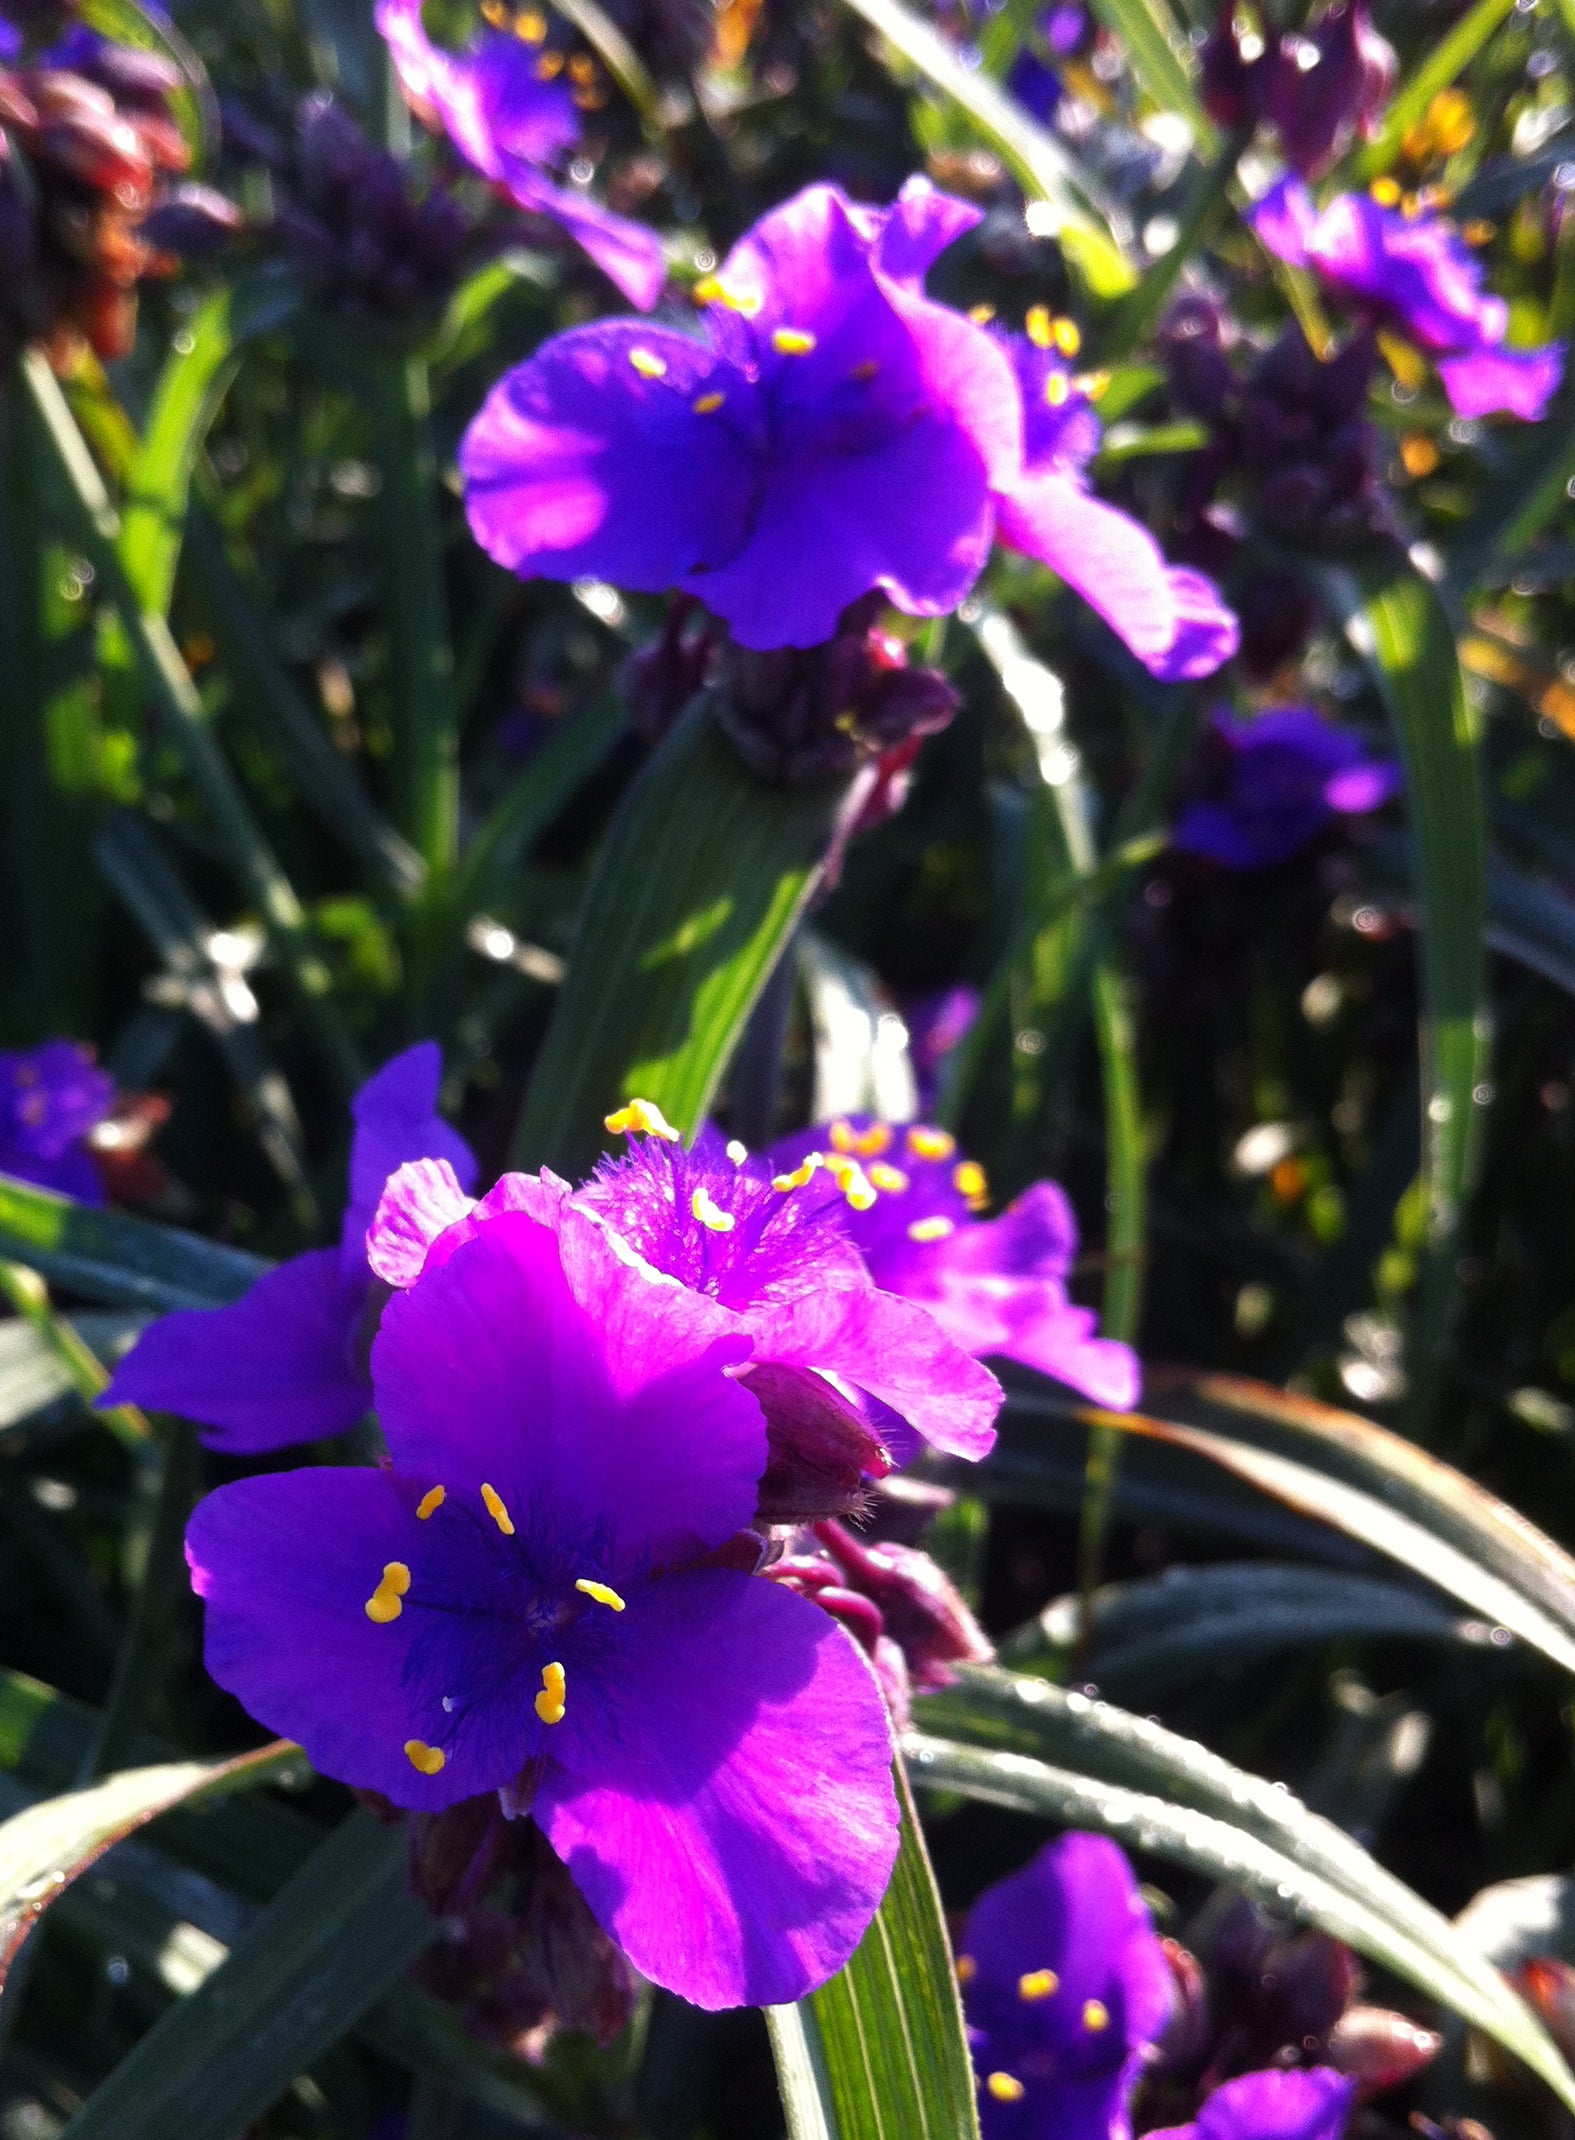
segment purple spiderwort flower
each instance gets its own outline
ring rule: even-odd
[[[1211,735],[1224,757],[1223,789],[1218,799],[1193,802],[1180,814],[1171,837],[1175,848],[1210,858],[1228,869],[1251,870],[1287,861],[1309,844],[1337,815],[1370,812],[1391,799],[1402,785],[1399,767],[1390,759],[1369,757],[1360,738],[1325,721],[1309,706],[1286,706],[1244,720],[1223,709],[1212,716]]]
[[[1244,2074],[1217,2087],[1201,2104],[1194,2120],[1187,2125],[1156,2130],[1145,2140],[1342,2140],[1356,2097],[1357,2082],[1334,2069],[1320,2066],[1307,2069],[1272,2069]]]
[[[835,1167],[856,1160],[876,1196],[848,1210],[844,1221],[877,1286],[923,1306],[957,1344],[972,1354],[1010,1358],[1068,1384],[1101,1404],[1124,1410],[1137,1402],[1140,1365],[1128,1345],[1096,1336],[1097,1316],[1070,1301],[1065,1283],[1079,1245],[1075,1219],[1064,1191],[1052,1181],[1038,1182],[993,1221],[979,1217],[990,1195],[980,1164],[961,1155],[950,1132],[928,1125],[897,1126],[856,1114],[797,1134],[772,1146],[764,1157],[774,1169],[808,1165],[813,1152]]]
[[[1102,540],[1096,604],[1149,667],[1167,675],[1208,673],[1232,649],[1235,623],[1196,574],[1168,578],[1150,536],[1084,493],[1077,445],[1032,413],[1025,457],[1025,414],[1012,357],[995,334],[924,295],[923,276],[937,255],[983,213],[915,177],[886,211],[853,204],[833,185],[813,185],[763,218],[695,292],[705,311],[703,336],[631,321],[610,321],[555,336],[495,388],[468,432],[460,454],[472,531],[497,562],[524,577],[602,577],[639,592],[681,591],[701,597],[742,646],[760,650],[825,644],[850,604],[877,589],[908,615],[942,615],[964,597],[984,566],[996,531],[1091,594],[1085,546]]]
[[[1073,1831],[1042,1849],[1028,1865],[985,1892],[974,1906],[959,1944],[957,1965],[978,2085],[983,2140],[1130,2140],[1129,2099],[1143,2063],[1165,2028],[1174,1998],[1172,1974],[1127,1860],[1117,1845],[1103,1836]]]
[[[1257,205],[1251,221],[1262,243],[1280,259],[1316,270],[1329,285],[1408,335],[1434,359],[1448,398],[1460,416],[1473,418],[1504,411],[1526,420],[1539,420],[1562,379],[1566,346],[1561,340],[1526,350],[1505,348],[1508,305],[1482,288],[1482,267],[1447,220],[1428,208],[1409,214],[1394,200],[1355,193],[1339,194],[1320,211],[1298,178],[1281,179]]]
[[[1153,536],[1141,524],[1089,492],[1085,472],[1103,437],[1091,399],[1069,367],[1080,345],[1074,324],[1035,308],[1028,315],[1026,336],[1003,336],[1018,379],[1024,418],[1023,474],[999,502],[998,533],[1004,543],[1046,563],[1103,618],[1151,673],[1170,681],[1210,675],[1235,653],[1240,638],[1236,619],[1206,576],[1189,568],[1168,566]]]
[[[113,1078],[97,1064],[90,1049],[74,1041],[55,1040],[29,1050],[0,1052],[0,1172],[97,1206],[106,1202],[105,1190],[89,1146],[89,1137],[115,1107],[116,1087]]]
[[[366,1321],[373,1290],[365,1239],[388,1177],[408,1159],[439,1158],[467,1185],[474,1182],[477,1164],[467,1144],[436,1113],[442,1058],[435,1043],[425,1041],[390,1061],[355,1096],[348,1199],[339,1247],[309,1251],[264,1274],[238,1302],[220,1309],[179,1311],[153,1322],[121,1363],[103,1400],[175,1412],[203,1424],[208,1445],[236,1454],[258,1453],[347,1431],[371,1404],[371,1383],[365,1365]]]
[[[660,238],[645,228],[548,179],[540,167],[578,141],[580,127],[572,96],[562,81],[542,79],[533,47],[508,30],[482,25],[465,53],[447,52],[430,42],[422,22],[422,0],[377,0],[376,26],[387,44],[405,96],[421,118],[448,135],[462,156],[525,210],[550,217],[572,237],[632,304],[647,310],[658,301],[667,275]]]
[[[472,1205],[442,1166],[406,1166],[390,1180],[367,1242],[372,1269],[393,1286],[408,1284],[433,1261],[510,1210],[525,1209],[551,1225],[570,1207],[585,1213],[650,1274],[715,1305],[730,1328],[752,1341],[746,1384],[766,1411],[772,1458],[762,1485],[761,1514],[773,1522],[805,1521],[862,1506],[864,1477],[881,1475],[921,1440],[952,1454],[978,1459],[991,1449],[1001,1387],[923,1307],[879,1288],[845,1229],[852,1202],[876,1195],[856,1162],[781,1170],[707,1128],[687,1151],[653,1105],[637,1101],[609,1119],[609,1128],[639,1132],[625,1158],[605,1160],[578,1192],[553,1176],[506,1175],[481,1203]]]
[[[806,1601],[723,1562],[727,1546],[751,1521],[767,1448],[762,1411],[734,1373],[751,1349],[732,1317],[703,1295],[653,1278],[589,1215],[565,1209],[549,1225],[519,1209],[466,1229],[387,1305],[372,1350],[372,1380],[391,1465],[269,1474],[222,1487],[198,1506],[187,1535],[194,1585],[206,1602],[206,1666],[268,1729],[298,1738],[320,1771],[422,1813],[497,1791],[507,1813],[531,1813],[604,1927],[648,1977],[706,2008],[794,1999],[825,1980],[851,1953],[886,1887],[898,1840],[889,1725],[874,1677],[845,1633]]]

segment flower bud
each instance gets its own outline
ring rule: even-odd
[[[760,1485],[757,1518],[765,1524],[805,1524],[830,1515],[856,1513],[864,1506],[868,1481],[892,1470],[892,1458],[870,1425],[821,1377],[809,1371],[763,1361],[751,1366],[742,1380],[767,1416],[768,1463]]]
[[[933,1559],[919,1549],[892,1543],[863,1544],[840,1522],[828,1521],[814,1525],[814,1536],[842,1572],[845,1586],[873,1601],[880,1609],[884,1631],[901,1648],[915,1689],[926,1690],[949,1685],[959,1662],[991,1662],[996,1652],[953,1582]]]
[[[1328,2034],[1322,2057],[1327,2063],[1356,2080],[1364,2097],[1404,2084],[1415,2078],[1436,2057],[1443,2040],[1438,2033],[1415,2024],[1402,2014],[1376,2007],[1353,2006],[1340,2016]]]
[[[1265,56],[1261,39],[1249,40],[1237,17],[1233,0],[1228,0],[1219,20],[1204,42],[1200,56],[1200,91],[1205,110],[1218,126],[1231,130],[1242,128],[1260,117],[1264,94]]]
[[[707,681],[721,636],[720,626],[705,620],[696,597],[678,595],[672,602],[660,637],[627,657],[622,674],[622,690],[638,732],[650,741],[659,741]]]

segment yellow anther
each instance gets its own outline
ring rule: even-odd
[[[482,0],[480,11],[483,20],[490,26],[496,28],[506,28],[508,23],[508,12],[501,0]]]
[[[548,24],[544,15],[533,9],[527,9],[515,18],[514,30],[517,37],[529,44],[541,44],[547,36]]]
[[[561,53],[546,51],[538,59],[534,70],[537,78],[546,81],[554,80],[563,70],[564,58]]]
[[[1420,165],[1432,157],[1447,158],[1466,146],[1475,136],[1476,122],[1470,97],[1457,87],[1437,92],[1422,118],[1407,128],[1402,137],[1402,152],[1409,162]]]
[[[643,377],[653,379],[665,377],[668,368],[666,362],[655,353],[641,346],[636,346],[629,351],[629,361],[632,368]]]
[[[984,1168],[975,1160],[964,1160],[953,1170],[952,1181],[955,1188],[973,1207],[987,1203],[989,1198],[988,1180]]]
[[[893,1133],[890,1126],[882,1122],[873,1123],[861,1132],[844,1119],[830,1124],[828,1135],[835,1151],[842,1154],[865,1158],[878,1157],[890,1148]]]
[[[1479,247],[1491,241],[1496,234],[1497,226],[1488,219],[1475,218],[1467,221],[1461,225],[1459,234],[1465,244],[1471,247]]]
[[[949,1132],[935,1127],[919,1125],[910,1128],[907,1133],[907,1147],[914,1157],[929,1160],[947,1160],[956,1152],[956,1140]]]
[[[963,1954],[956,1958],[956,1975],[959,1983],[966,1984],[973,1980],[977,1973],[978,1966],[976,1961],[971,1955]]]
[[[1051,1996],[1059,1989],[1059,1978],[1056,1972],[1047,1967],[1020,1975],[1017,1986],[1019,1998],[1027,2002],[1035,2002]]]
[[[605,1118],[605,1128],[615,1134],[637,1132],[654,1135],[667,1141],[679,1141],[681,1133],[668,1122],[657,1104],[638,1098],[631,1098],[623,1108]]]
[[[446,1499],[446,1489],[440,1484],[431,1489],[418,1503],[416,1513],[419,1520],[426,1521],[443,1505]]]
[[[823,1163],[834,1179],[852,1208],[858,1212],[871,1209],[877,1200],[877,1192],[857,1162],[844,1154],[834,1153],[823,1157]]]
[[[577,1579],[574,1588],[594,1601],[620,1613],[625,1610],[625,1601],[621,1595],[609,1586],[593,1579]]]
[[[997,2070],[988,2076],[985,2084],[988,2092],[997,2102],[1014,2103],[1022,2100],[1026,2091],[1022,2082],[1008,2072]]]
[[[568,63],[568,72],[572,80],[581,86],[588,86],[595,81],[597,72],[595,61],[587,54],[582,53],[573,55]]]
[[[694,1217],[709,1230],[721,1233],[727,1233],[733,1230],[736,1222],[734,1217],[720,1208],[703,1185],[694,1190],[691,1200],[691,1207]]]
[[[893,1194],[901,1193],[909,1187],[909,1177],[898,1168],[884,1161],[879,1161],[870,1166],[868,1172],[870,1181],[877,1190]]]
[[[784,1193],[805,1186],[824,1163],[823,1155],[812,1151],[796,1169],[774,1176],[771,1184],[774,1190]]]
[[[1108,390],[1111,382],[1111,373],[1106,369],[1079,375],[1074,383],[1079,391],[1088,399],[1096,402],[1102,398]]]
[[[980,303],[970,308],[967,317],[976,325],[985,326],[991,323],[995,317],[996,309],[992,304]]]
[[[1075,322],[1069,318],[1062,316],[1052,320],[1052,335],[1055,347],[1066,357],[1073,358],[1079,354],[1082,346],[1081,333]]]
[[[860,383],[868,383],[878,375],[880,368],[878,360],[868,359],[852,367],[849,373],[851,379]]]
[[[436,1776],[446,1766],[446,1757],[442,1749],[427,1744],[417,1739],[405,1741],[404,1750],[407,1758],[420,1773],[427,1776]]]
[[[1402,190],[1395,178],[1383,175],[1372,182],[1369,189],[1370,197],[1381,207],[1392,208],[1400,203]]]
[[[1400,458],[1407,474],[1414,479],[1421,479],[1434,472],[1440,464],[1441,455],[1437,444],[1423,432],[1405,434],[1399,441]]]
[[[948,1217],[938,1215],[913,1222],[906,1230],[909,1238],[917,1243],[925,1244],[947,1239],[955,1230],[955,1223]]]
[[[749,1156],[747,1146],[740,1140],[734,1139],[729,1141],[725,1147],[725,1155],[735,1167],[741,1166]]]
[[[713,391],[700,395],[691,405],[693,412],[702,415],[713,413],[724,405],[725,395],[720,391]]]
[[[537,1715],[544,1724],[554,1725],[562,1721],[566,1705],[566,1677],[562,1664],[555,1662],[542,1667],[542,1691],[536,1695],[534,1704]]]
[[[1051,407],[1061,407],[1069,400],[1071,392],[1071,383],[1067,375],[1053,371],[1046,379],[1044,389],[1044,401]]]
[[[400,1616],[402,1609],[402,1598],[410,1590],[411,1576],[408,1566],[401,1562],[391,1562],[385,1565],[379,1584],[364,1609],[368,1618],[377,1624],[389,1624]]]
[[[490,1484],[483,1482],[480,1489],[481,1496],[489,1514],[505,1537],[515,1535],[515,1526],[505,1505],[498,1493]]]
[[[1025,331],[1029,340],[1035,347],[1046,350],[1053,346],[1054,334],[1052,317],[1047,307],[1041,304],[1030,308],[1025,317]]]
[[[696,301],[702,304],[719,303],[747,318],[755,317],[762,310],[764,299],[759,293],[732,289],[714,274],[705,276],[695,284],[693,292]]]
[[[773,331],[771,338],[773,346],[778,352],[787,355],[798,355],[810,353],[816,346],[816,336],[807,330],[790,327],[780,327]]]
[[[1085,2028],[1092,2032],[1098,2032],[1109,2026],[1110,2018],[1108,2009],[1102,2001],[1095,1999],[1088,1999],[1082,2009],[1082,2021]]]

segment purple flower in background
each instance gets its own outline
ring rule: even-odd
[[[1032,37],[1025,41],[1013,62],[1006,84],[1011,95],[1045,125],[1052,123],[1062,87],[1057,65],[1077,55],[1082,47],[1092,42],[1094,28],[1088,9],[1072,0],[1067,0],[1039,14]]]
[[[1392,181],[1378,181],[1386,196],[1339,194],[1320,211],[1301,181],[1287,176],[1259,202],[1251,220],[1262,243],[1281,260],[1316,270],[1330,286],[1413,339],[1433,357],[1449,400],[1461,417],[1474,418],[1502,411],[1527,420],[1539,420],[1563,376],[1565,344],[1559,340],[1526,351],[1504,348],[1509,309],[1503,300],[1482,289],[1482,267],[1447,220],[1429,209],[1407,214]]]
[[[764,217],[695,292],[705,309],[704,336],[623,320],[556,335],[496,387],[468,432],[460,454],[473,533],[492,557],[523,577],[601,577],[642,593],[676,588],[702,598],[745,648],[811,647],[830,641],[847,606],[876,590],[911,615],[941,615],[966,595],[988,557],[1000,508],[1002,537],[1068,575],[1157,674],[1205,674],[1229,653],[1235,625],[1198,575],[1168,575],[1145,532],[1085,495],[1080,472],[1099,430],[1031,412],[1026,463],[1022,399],[1009,353],[985,327],[925,297],[928,265],[982,213],[914,178],[888,211],[854,205],[835,187],[816,184]],[[1082,565],[1087,542],[1102,542],[1098,574]]]
[[[1089,397],[1072,374],[1068,360],[1079,348],[1076,326],[1036,308],[1028,315],[1028,335],[1003,337],[1017,375],[1024,416],[1023,472],[1000,500],[998,531],[1002,542],[1046,563],[1096,610],[1150,672],[1167,681],[1210,675],[1237,650],[1238,623],[1210,580],[1195,570],[1168,566],[1153,536],[1134,519],[1090,493],[1085,472],[1101,441],[1102,430]]]
[[[1173,1977],[1124,1853],[1108,1838],[1074,1831],[1044,1848],[1025,1868],[986,1891],[973,1908],[959,1946],[958,1969],[978,2085],[983,2140],[1130,2140],[1129,2098],[1146,2056],[1166,2026],[1173,2000]]]
[[[717,1306],[726,1326],[752,1341],[746,1383],[767,1417],[772,1451],[762,1486],[761,1514],[771,1521],[804,1521],[861,1507],[865,1480],[892,1468],[891,1441],[906,1434],[902,1455],[918,1440],[971,1459],[988,1453],[1002,1396],[998,1383],[921,1307],[879,1288],[844,1228],[850,1201],[875,1194],[856,1162],[782,1170],[748,1156],[708,1127],[687,1151],[649,1104],[635,1101],[608,1126],[643,1131],[624,1158],[606,1160],[577,1194],[554,1177],[506,1176],[481,1204],[472,1207],[442,1168],[408,1166],[391,1181],[368,1242],[374,1271],[400,1285],[507,1211],[525,1209],[551,1225],[572,1200],[649,1273]]]
[[[234,1453],[257,1453],[346,1431],[359,1420],[372,1400],[365,1359],[367,1316],[373,1289],[365,1239],[388,1177],[408,1159],[440,1158],[468,1185],[474,1182],[477,1164],[466,1142],[435,1113],[442,1066],[437,1044],[426,1041],[397,1056],[364,1085],[354,1099],[349,1192],[339,1247],[306,1252],[265,1273],[239,1301],[222,1309],[178,1311],[153,1323],[121,1363],[103,1400],[175,1412],[202,1423],[208,1445]]]
[[[1224,2083],[1205,2099],[1191,2124],[1156,2130],[1145,2140],[1341,2140],[1358,2092],[1355,2080],[1326,2066],[1307,2069],[1271,2070],[1248,2073]]]
[[[1233,130],[1264,119],[1276,126],[1287,161],[1303,176],[1316,176],[1348,145],[1354,129],[1372,135],[1399,73],[1396,53],[1372,25],[1364,0],[1334,0],[1305,34],[1285,32],[1266,45],[1256,28],[1246,29],[1231,0],[1202,48],[1202,98],[1212,118]]]
[[[750,1345],[715,1301],[651,1277],[589,1215],[561,1210],[552,1226],[516,1209],[473,1229],[386,1307],[372,1351],[372,1377],[391,1466],[268,1474],[221,1488],[199,1506],[187,1534],[194,1584],[206,1601],[207,1669],[269,1729],[298,1738],[320,1771],[424,1813],[496,1790],[507,1813],[531,1813],[604,1927],[650,1979],[707,2008],[792,2000],[825,1980],[851,1953],[884,1891],[898,1844],[889,1726],[874,1677],[844,1632],[802,1598],[723,1563],[723,1549],[752,1519],[767,1446],[761,1409],[734,1374]]]
[[[1207,857],[1230,869],[1256,869],[1288,860],[1311,842],[1337,814],[1357,814],[1378,808],[1398,793],[1402,775],[1391,759],[1369,757],[1361,739],[1326,722],[1310,707],[1289,705],[1245,719],[1221,710],[1212,717],[1211,734],[1217,752],[1223,754],[1223,778],[1217,799],[1197,801],[1180,813],[1171,838],[1176,848]]]
[[[983,1001],[979,990],[969,985],[958,985],[903,1005],[921,1112],[933,1112],[952,1059],[974,1025]]]
[[[78,1042],[57,1039],[30,1050],[0,1053],[0,1172],[94,1205],[105,1203],[105,1191],[88,1145],[89,1136],[115,1107],[116,1087],[113,1078],[98,1066],[91,1051]]]
[[[1065,1283],[1079,1244],[1075,1219],[1064,1191],[1053,1182],[1038,1182],[993,1221],[978,1217],[990,1194],[982,1166],[960,1154],[951,1133],[929,1125],[897,1126],[859,1114],[795,1134],[763,1155],[773,1169],[858,1165],[873,1195],[850,1206],[843,1220],[876,1285],[923,1306],[957,1344],[975,1355],[1000,1355],[1061,1380],[1102,1404],[1124,1409],[1137,1402],[1140,1368],[1129,1346],[1097,1336],[1097,1315],[1070,1302]]]
[[[375,22],[388,47],[405,96],[421,118],[448,135],[463,157],[525,210],[552,218],[574,239],[631,303],[645,310],[657,303],[667,275],[660,238],[645,228],[548,179],[540,167],[573,145],[579,137],[579,120],[570,91],[560,80],[543,78],[538,51],[510,30],[482,26],[467,51],[453,54],[432,44],[422,23],[422,0],[378,0]]]

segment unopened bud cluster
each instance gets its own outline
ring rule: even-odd
[[[177,67],[161,56],[115,45],[79,28],[37,62],[0,68],[0,350],[39,341],[60,361],[82,340],[106,361],[125,355],[134,340],[138,283],[174,272],[183,256],[233,229],[240,219],[233,205],[206,187],[179,182],[190,153],[171,112],[170,99],[182,80]]]

